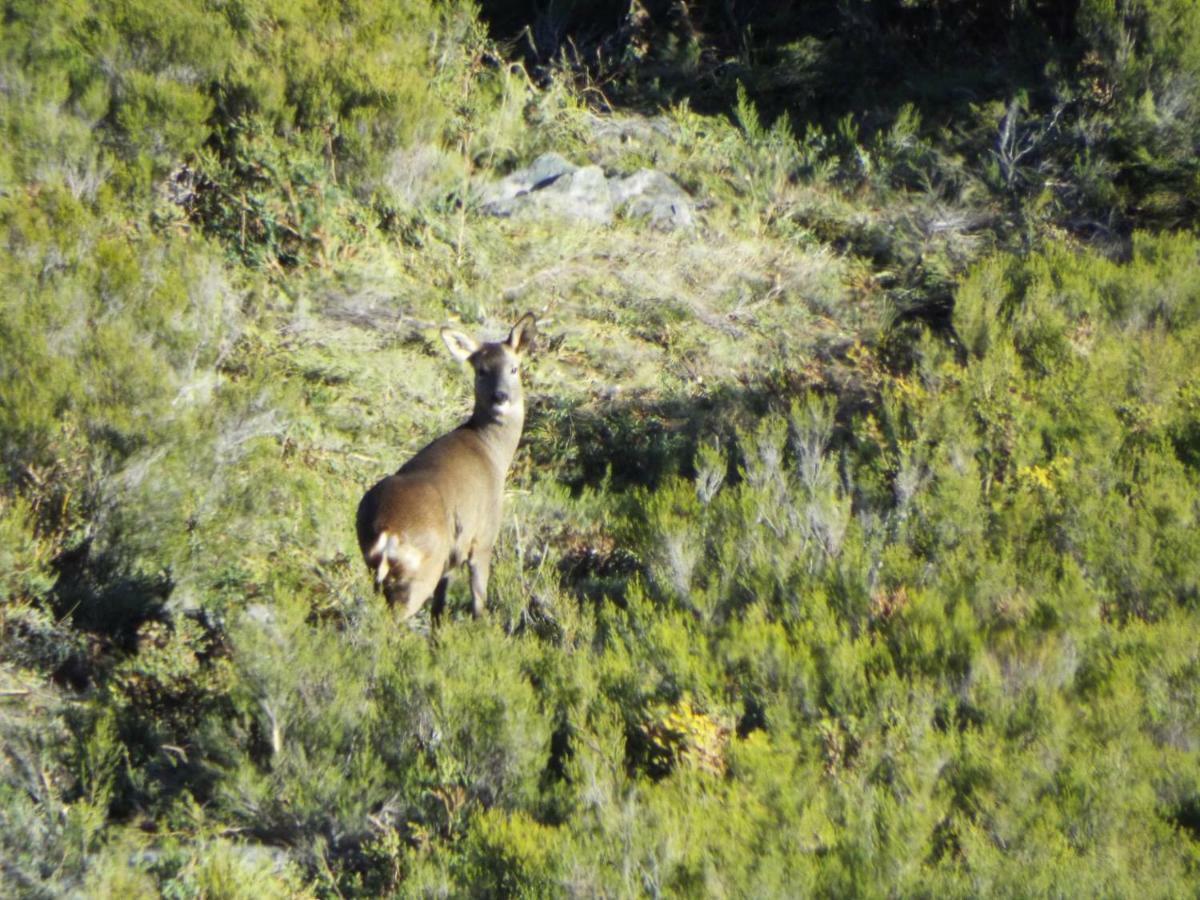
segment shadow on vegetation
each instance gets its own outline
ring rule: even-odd
[[[1169,819],[1186,832],[1193,841],[1200,841],[1200,794],[1193,794],[1177,802],[1169,812]]]
[[[697,451],[704,446],[718,448],[725,465],[721,483],[734,487],[743,480],[744,440],[767,415],[788,416],[794,404],[812,395],[832,398],[836,417],[830,447],[833,453],[854,452],[856,420],[878,405],[878,386],[866,383],[849,357],[855,344],[846,340],[822,347],[807,365],[779,364],[751,383],[723,383],[704,393],[660,398],[631,397],[594,404],[555,402],[533,403],[526,426],[527,464],[535,472],[554,472],[573,492],[598,491],[609,497],[622,520],[635,522],[643,515],[644,491],[654,491],[670,478],[697,479]],[[557,566],[562,585],[582,601],[623,605],[630,579],[643,569],[644,561],[612,534],[600,531],[566,537]]]
[[[693,459],[698,446],[707,441],[724,449],[728,462],[727,483],[739,481],[736,452],[739,432],[751,428],[767,413],[787,414],[792,403],[812,393],[836,397],[838,427],[847,437],[853,419],[877,405],[877,387],[865,382],[850,356],[856,344],[849,340],[833,340],[818,348],[810,359],[777,362],[753,382],[719,383],[701,393],[660,398],[632,397],[587,405],[577,402],[569,405],[558,398],[532,405],[526,427],[531,466],[540,471],[559,471],[561,480],[575,491],[602,486],[618,491],[639,487],[652,489],[671,476],[696,477]],[[946,317],[947,335],[953,332]],[[785,360],[786,354],[778,353],[776,359]]]
[[[561,480],[574,491],[602,487],[618,492],[640,487],[652,489],[671,476],[694,477],[693,457],[698,445],[705,440],[731,447],[738,427],[750,423],[787,399],[766,386],[745,389],[723,385],[709,393],[660,399],[634,398],[588,406],[558,402],[549,408],[536,406],[530,411],[526,434],[542,436],[530,442],[531,464],[540,471],[558,469]],[[566,460],[560,457],[566,447]],[[729,476],[737,477],[732,467]]]
[[[92,635],[99,645],[95,650],[115,649],[124,653],[137,650],[137,631],[141,624],[160,615],[172,589],[171,579],[164,573],[149,575],[130,571],[117,550],[97,551],[90,540],[63,554],[54,562],[57,578],[53,596],[53,609],[58,618],[70,618],[75,627]],[[95,661],[72,653],[55,672],[56,680],[77,690],[86,689],[92,677]]]
[[[898,110],[911,103],[930,122],[961,120],[971,104],[994,98],[1006,100],[1018,89],[1034,93],[1048,88],[1046,60],[1074,64],[1078,49],[1075,32],[1077,4],[1025,4],[901,2],[733,3],[708,0],[686,4],[655,0],[631,6],[614,0],[503,3],[483,0],[480,10],[493,35],[538,71],[563,60],[615,106],[649,113],[684,101],[702,114],[731,113],[739,84],[744,85],[768,120],[786,111],[797,120],[831,125],[850,112],[869,130],[893,121]]]

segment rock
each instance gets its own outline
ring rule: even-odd
[[[576,167],[558,154],[542,155],[528,167],[517,171],[484,188],[480,197],[480,208],[486,214],[503,217],[539,217],[550,216],[606,224],[612,221],[613,208],[607,181],[601,169],[595,166]]]
[[[574,173],[578,167],[574,165],[558,154],[548,153],[540,156],[524,171],[530,185],[529,190],[536,190],[546,186],[562,176]]]
[[[484,186],[479,195],[480,208],[487,214],[503,217],[512,216],[525,202],[519,199],[535,191],[545,189],[564,176],[573,174],[578,168],[557,153],[547,153],[537,158],[530,166],[516,171],[494,183]]]
[[[695,226],[694,207],[690,198],[682,188],[668,176],[656,170],[643,169],[625,178],[610,179],[610,190],[614,207],[629,218],[647,218],[652,226],[664,230],[689,229]]]
[[[528,193],[524,211],[531,213],[547,213],[571,219],[587,221],[599,224],[608,224],[613,219],[613,207],[608,182],[602,170],[596,166],[586,166],[555,180],[543,189]]]
[[[480,189],[478,196],[479,208],[485,214],[502,217],[552,217],[608,225],[617,211],[631,218],[648,218],[653,226],[666,230],[694,227],[694,205],[687,194],[671,179],[663,173],[646,169],[629,176],[606,178],[599,166],[577,167],[558,154],[550,153],[541,156],[530,165]]]

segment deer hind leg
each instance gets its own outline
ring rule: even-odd
[[[434,627],[439,623],[445,607],[449,575],[444,575],[439,581],[434,591],[430,610],[431,616],[431,623]]]
[[[388,604],[392,608],[400,607],[400,621],[406,620],[416,614],[436,590],[439,582],[439,569],[427,563],[410,574],[401,572],[390,577],[381,585]]]
[[[468,562],[470,573],[470,586],[473,604],[472,610],[474,618],[479,618],[484,614],[486,607],[486,592],[489,578],[491,551],[483,552],[476,552]]]
[[[407,620],[416,614],[435,591],[439,580],[436,574],[430,576],[422,574],[408,583],[403,609],[400,615],[401,621]]]

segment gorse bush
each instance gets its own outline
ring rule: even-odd
[[[774,896],[1187,895],[1198,877],[1200,826],[1200,538],[1200,239],[1184,229],[1195,209],[1196,17],[1186,3],[837,3],[804,11],[724,4],[538,7],[529,72],[490,39],[473,3],[318,4],[271,0],[246,4],[8,4],[0,47],[0,833],[0,893],[24,896]],[[467,621],[468,587],[453,580],[445,622],[397,624],[360,564],[351,521],[363,489],[467,414],[467,383],[436,346],[435,326],[457,317],[485,332],[537,309],[541,343],[525,370],[529,420],[512,475],[485,620]],[[483,216],[480,187],[549,149],[617,176],[658,168],[691,195],[697,227],[663,233],[628,215],[608,226]]]

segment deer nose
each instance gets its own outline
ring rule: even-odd
[[[493,395],[493,402],[497,405],[502,405],[508,402],[510,394],[503,390],[496,390]]]

